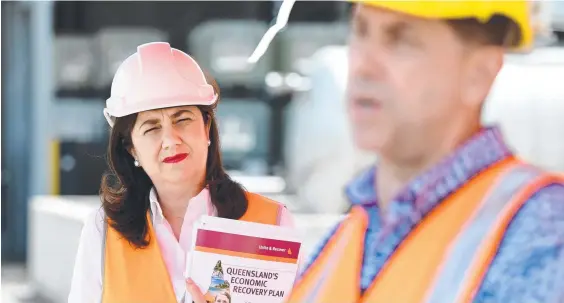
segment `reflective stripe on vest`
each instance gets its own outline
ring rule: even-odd
[[[367,215],[363,209],[359,207],[353,207],[347,217],[340,224],[333,235],[328,241],[325,247],[331,249],[323,249],[308,269],[296,283],[291,295],[287,298],[287,302],[296,303],[332,302],[347,303],[351,303],[350,298],[359,298],[360,294],[360,287],[350,287],[338,288],[345,285],[339,280],[344,277],[347,282],[357,285],[360,279],[359,272],[363,254],[363,237],[357,236],[364,234],[368,221]]]
[[[326,266],[324,268],[320,268],[321,272],[317,282],[316,281],[313,287],[309,290],[309,294],[305,296],[303,302],[314,302],[319,292],[324,290],[326,279],[330,278],[336,268],[339,264],[339,259],[348,254],[346,253],[347,243],[353,234],[358,232],[358,228],[365,229],[367,225],[357,225],[350,224],[346,225],[342,225],[338,231],[337,231],[340,236],[335,243],[331,244],[338,248],[334,250],[324,257]],[[353,209],[353,216],[355,211],[359,209]],[[355,256],[347,255],[351,257]]]
[[[525,165],[516,165],[508,169],[483,200],[480,206],[473,215],[466,223],[464,228],[450,248],[445,260],[437,274],[434,287],[430,290],[427,302],[432,303],[448,303],[459,302],[461,295],[464,291],[469,279],[468,274],[475,258],[488,234],[494,229],[496,224],[512,202],[514,197],[520,197],[519,193],[524,190],[527,184],[531,184],[542,175],[538,169]]]

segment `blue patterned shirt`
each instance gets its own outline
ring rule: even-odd
[[[374,186],[376,168],[372,167],[352,181],[345,191],[352,205],[361,205],[369,215],[369,223],[365,238],[365,247],[361,277],[361,285],[362,291],[366,290],[396,248],[412,229],[430,210],[476,175],[496,163],[512,155],[498,128],[486,128],[468,141],[451,156],[418,177],[412,182],[390,203],[384,219],[378,208]],[[554,184],[541,189],[528,200],[513,219],[507,230],[497,254],[487,273],[474,302],[502,302],[549,303],[564,302],[564,185]],[[336,226],[312,256],[312,261],[336,229]]]

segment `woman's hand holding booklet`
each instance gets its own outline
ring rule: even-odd
[[[188,294],[185,302],[204,303],[282,303],[291,290],[298,270],[300,251],[302,242],[296,229],[220,218],[208,216],[203,216],[194,227],[191,260],[188,260],[186,270],[188,277],[186,285]]]

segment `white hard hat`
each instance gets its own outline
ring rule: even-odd
[[[207,82],[204,74],[195,60],[185,53],[177,49],[171,48],[169,44],[164,42],[155,42],[138,46],[136,53],[128,57],[119,67],[114,77],[111,88],[111,96],[106,102],[106,106],[103,113],[112,128],[116,118],[140,112],[155,109],[191,105],[212,105],[217,101],[218,97],[213,87]]]

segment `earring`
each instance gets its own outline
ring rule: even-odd
[[[138,166],[139,168],[140,164],[138,160],[134,160],[134,164],[137,168]]]
[[[208,141],[208,146],[212,145],[211,144],[211,141],[209,139]]]

